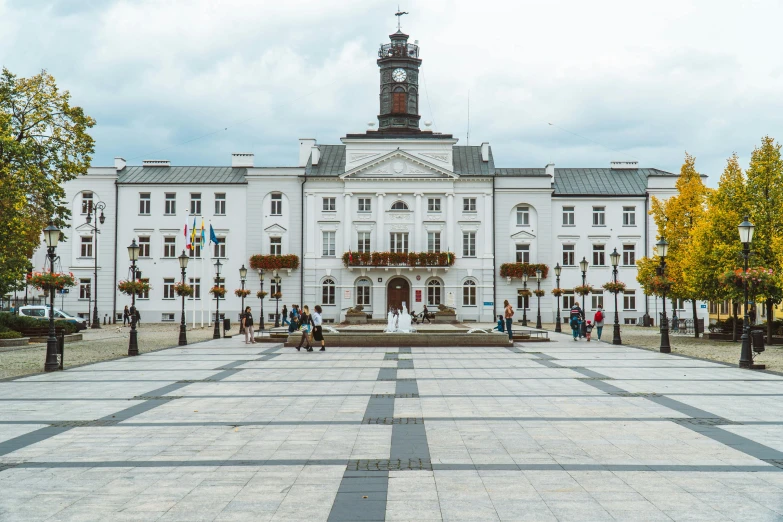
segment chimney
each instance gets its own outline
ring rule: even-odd
[[[481,157],[483,162],[488,162],[489,160],[489,143],[484,141],[481,145]]]
[[[143,167],[170,167],[170,160],[143,160]]]
[[[550,163],[546,165],[545,169],[546,175],[553,177],[555,176],[555,165],[554,163]]]
[[[126,160],[123,158],[119,157],[115,157],[114,160],[114,164],[116,171],[120,171],[124,169],[126,165]]]
[[[299,138],[299,167],[305,167],[308,159],[310,156],[312,147],[316,144],[316,140],[309,138]]]
[[[313,145],[311,149],[311,154],[312,158],[311,161],[312,165],[318,165],[318,163],[320,159],[320,151],[317,146]]]
[[[638,161],[611,161],[610,166],[612,170],[634,169],[638,169]]]
[[[249,166],[251,169],[254,165],[254,154],[250,153],[232,153],[232,167],[248,168]]]

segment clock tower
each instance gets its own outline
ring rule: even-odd
[[[400,131],[405,132],[420,132],[419,124],[420,116],[418,112],[419,91],[418,78],[421,61],[418,57],[419,51],[418,44],[408,44],[409,36],[398,29],[396,33],[390,35],[391,42],[380,46],[377,63],[380,69],[380,111],[378,116],[380,132]]]

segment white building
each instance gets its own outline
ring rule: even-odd
[[[554,265],[563,266],[560,286],[567,291],[560,304],[565,311],[573,300],[572,288],[581,283],[580,259],[589,261],[586,281],[597,289],[583,305],[590,312],[602,304],[612,314],[615,303],[597,290],[613,276],[608,256],[616,248],[622,255],[618,278],[629,286],[619,303],[621,322],[634,322],[647,312],[655,318],[655,299],[646,299],[636,280],[635,260],[652,253],[656,232],[647,211],[651,195],[664,199],[675,193],[676,174],[640,167],[634,162],[615,162],[602,168],[496,168],[491,145],[461,146],[453,136],[420,129],[418,107],[419,48],[399,31],[379,50],[380,108],[378,129],[344,136],[339,144],[318,144],[314,139],[299,139],[299,161],[289,168],[254,168],[254,154],[233,154],[230,167],[173,166],[166,160],[145,160],[142,166],[129,166],[119,157],[113,167],[94,168],[65,187],[75,223],[58,249],[63,269],[73,271],[83,286],[63,298],[66,311],[88,314],[87,292],[93,278],[92,234],[82,226],[89,199],[105,201],[107,218],[98,241],[98,306],[100,314],[119,314],[130,300],[116,291],[116,282],[129,276],[126,248],[134,238],[143,247],[138,265],[153,289],[138,302],[143,321],[179,321],[180,300],[175,298],[170,286],[181,278],[177,256],[185,249],[184,224],[212,226],[221,242],[188,266],[188,279],[198,286],[199,297],[187,301],[187,322],[209,322],[215,305],[207,293],[214,280],[213,261],[220,257],[227,296],[220,309],[235,320],[241,303],[232,293],[239,285],[239,267],[250,267],[250,256],[295,254],[301,260],[298,269],[280,270],[282,303],[322,304],[326,320],[341,321],[347,308],[360,303],[373,317],[384,318],[389,307],[403,304],[419,312],[424,304],[454,306],[460,320],[491,321],[501,312],[505,298],[520,309],[516,317],[522,317],[521,279],[501,277],[501,264],[523,262],[546,265],[549,274],[542,281],[541,315],[544,322],[553,322],[556,313]],[[421,261],[425,266],[362,260],[373,252],[412,253],[453,253],[453,257]],[[247,301],[258,314],[259,276],[251,269],[247,283],[252,292]],[[274,315],[275,300],[264,299],[264,315]],[[535,321],[536,297],[528,302],[527,319]],[[43,267],[43,253],[38,251],[35,266]],[[269,291],[272,273],[266,273],[265,290]]]

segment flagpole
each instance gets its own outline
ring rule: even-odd
[[[211,253],[210,255],[210,261],[207,267],[208,273],[208,277],[210,281],[210,285],[213,281],[212,272]],[[212,323],[211,320],[212,319],[211,312],[211,300],[207,302],[208,322],[211,328]],[[205,231],[202,231],[202,238],[204,238],[203,242],[207,244],[211,247],[211,241],[206,239],[206,227],[203,227]],[[209,220],[210,225],[212,220]],[[218,319],[216,317],[216,322]]]

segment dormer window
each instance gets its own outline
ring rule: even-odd
[[[391,206],[391,210],[396,211],[405,211],[409,210],[409,209],[406,203],[402,201],[397,201]]]

